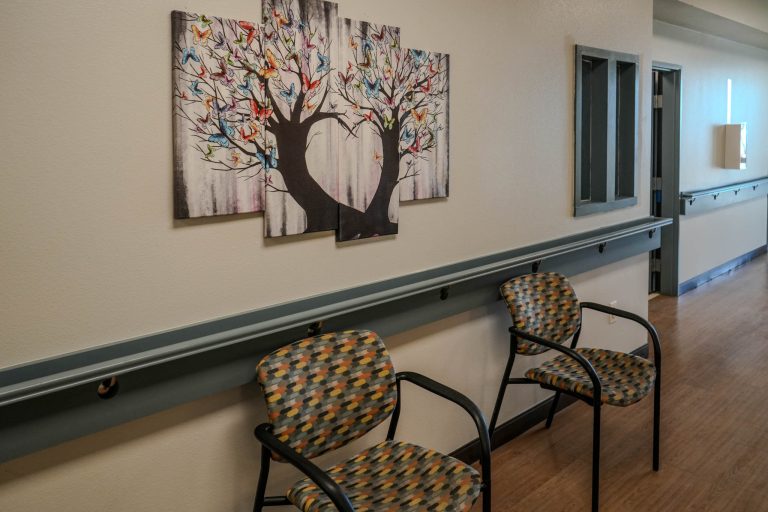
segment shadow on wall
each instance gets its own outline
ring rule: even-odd
[[[0,465],[0,495],[3,487],[13,485],[14,481],[36,474],[65,467],[98,455],[108,456],[114,472],[105,477],[113,482],[119,482],[122,478],[121,471],[141,471],[142,464],[136,461],[137,456],[126,457],[125,453],[115,454],[110,452],[122,448],[130,452],[131,446],[154,437],[160,437],[172,431],[190,431],[197,428],[199,422],[213,419],[220,415],[225,416],[231,420],[233,416],[225,411],[244,403],[258,405],[241,408],[242,413],[234,415],[234,421],[228,421],[229,430],[219,435],[228,440],[227,453],[221,454],[237,466],[232,468],[233,474],[248,476],[249,484],[257,471],[257,443],[252,434],[254,426],[266,417],[260,392],[254,383],[195,401],[143,418],[12,460]],[[253,448],[253,457],[243,456],[243,448],[251,439]],[[105,483],[102,489],[106,492],[111,488],[121,483]],[[207,439],[214,444],[217,440]],[[196,446],[189,446],[192,452]],[[198,439],[201,444],[206,439]]]
[[[712,150],[712,166],[716,168],[722,168],[724,164],[724,151],[725,125],[713,125],[712,134],[713,139]]]

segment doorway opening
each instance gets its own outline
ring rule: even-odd
[[[679,198],[680,191],[679,178],[680,134],[681,118],[681,66],[654,62],[652,67],[653,79],[653,99],[651,159],[651,216],[673,218],[673,224],[662,228],[660,249],[651,251],[649,261],[649,294],[678,295]]]

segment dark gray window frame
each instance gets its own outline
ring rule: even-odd
[[[574,217],[609,211],[636,205],[638,187],[638,161],[637,144],[639,113],[639,90],[640,60],[638,55],[576,45],[575,50],[575,130]],[[591,61],[598,63],[599,67],[606,70],[589,82],[592,91],[597,91],[599,97],[584,98],[584,64]],[[584,138],[592,136],[596,132],[599,138],[592,142],[598,153],[596,160],[591,153],[587,159],[583,151]],[[582,188],[589,179],[589,198],[585,198]],[[582,123],[591,121],[591,126],[584,127]],[[621,66],[626,73],[618,73]],[[620,121],[618,116],[623,116],[626,121]],[[627,101],[631,102],[628,108]]]

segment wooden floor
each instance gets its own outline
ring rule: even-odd
[[[628,408],[603,407],[601,483],[601,511],[768,511],[768,312],[768,262],[765,256],[678,298],[660,296],[649,302],[649,317],[661,332],[663,353],[661,472],[651,472],[652,396]],[[557,415],[551,430],[545,430],[542,424],[493,452],[493,511],[589,511],[591,452],[591,408],[578,402]]]

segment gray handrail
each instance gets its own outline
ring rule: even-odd
[[[725,192],[738,191],[749,188],[754,190],[761,186],[768,185],[768,176],[741,182],[726,184],[726,185],[693,191],[681,192],[680,195],[681,199],[688,200],[694,200],[700,197],[709,196],[715,196]],[[766,186],[766,193],[768,193],[768,186]]]
[[[0,369],[0,407],[120,374],[140,370],[267,336],[332,318],[499,273],[518,267],[592,247],[604,248],[610,242],[644,232],[651,232],[671,223],[671,219],[650,217],[499,253],[489,255],[339,291],[331,292],[234,316],[180,329],[110,344],[11,367]]]

